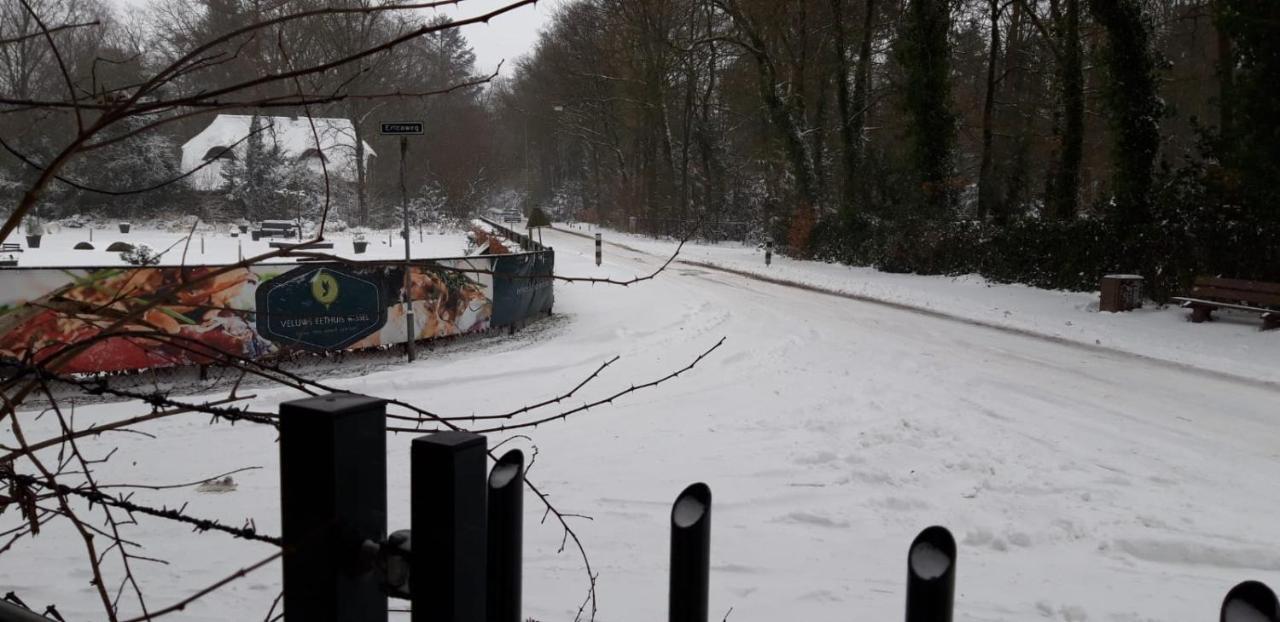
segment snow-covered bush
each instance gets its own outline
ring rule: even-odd
[[[144,244],[140,244],[120,253],[121,259],[127,263],[136,266],[146,266],[158,264],[161,256],[152,248]]]

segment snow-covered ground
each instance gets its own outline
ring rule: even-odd
[[[564,510],[593,516],[573,522],[598,573],[599,621],[653,620],[666,615],[669,504],[688,482],[706,481],[714,493],[711,616],[735,621],[892,619],[902,616],[907,546],[919,529],[946,524],[958,539],[956,620],[1214,620],[1225,591],[1244,578],[1280,585],[1280,496],[1273,492],[1280,470],[1279,388],[1118,352],[1076,345],[677,263],[662,277],[627,287],[556,283],[556,315],[514,336],[443,349],[409,366],[325,379],[350,390],[405,399],[442,414],[501,413],[566,391],[614,354],[622,358],[563,406],[573,406],[679,369],[724,336],[727,342],[692,371],[666,384],[534,430],[506,445],[538,449],[530,477]],[[1205,344],[1179,355],[1189,363],[1240,359],[1232,374],[1272,381],[1280,358],[1276,336],[1246,323],[1184,324],[1176,311],[1105,315],[1089,312],[1091,297],[938,278],[910,277],[783,261],[772,270],[833,288],[885,292],[950,313],[1038,322],[1073,339],[1139,351],[1142,341]],[[184,489],[137,490],[133,499],[238,524],[251,517],[262,532],[279,534],[278,454],[275,431],[259,426],[210,425],[206,415],[192,414],[140,426],[159,438],[122,434],[81,441],[92,458],[120,449],[100,470],[100,483],[186,482],[244,466],[264,467],[236,475],[238,490],[215,495]],[[143,518],[124,532],[171,565],[140,564],[135,569],[153,607],[169,604],[272,552],[271,548]],[[0,554],[0,585],[36,605],[54,602],[68,620],[99,619],[80,540],[64,521]],[[531,497],[526,500],[525,614],[539,620],[571,620],[585,592],[585,575],[571,549],[557,555],[562,536]],[[654,270],[672,245],[645,246],[650,255],[610,246],[597,269],[590,240],[547,230],[560,274],[626,278]],[[262,619],[280,587],[278,562],[189,607],[174,618],[205,621]],[[391,529],[408,527],[409,434],[388,437]],[[76,408],[77,426],[143,411],[139,405],[103,404]],[[751,249],[689,248],[688,261],[755,262]],[[254,409],[271,410],[292,391],[255,388]],[[25,412],[28,437],[51,432],[57,421]],[[5,513],[0,530],[14,526],[17,513]],[[0,443],[14,444],[6,425]]]
[[[1280,331],[1260,332],[1261,322],[1257,314],[1218,310],[1212,323],[1189,324],[1189,313],[1175,305],[1157,305],[1149,300],[1142,309],[1124,313],[1098,313],[1099,293],[1043,290],[1023,285],[993,283],[976,274],[954,277],[888,273],[869,268],[796,260],[774,254],[770,267],[765,265],[765,249],[734,243],[709,244],[687,243],[680,253],[679,263],[720,267],[769,279],[777,279],[858,297],[1068,342],[1137,354],[1158,360],[1280,384]],[[559,225],[568,231],[591,236],[600,231],[608,249],[617,245],[665,257],[670,255],[675,243],[583,225]]]
[[[24,252],[13,253],[20,267],[51,266],[103,266],[126,265],[118,253],[105,250],[114,242],[121,241],[135,246],[141,244],[163,254],[160,263],[164,265],[194,265],[235,263],[242,257],[250,257],[271,251],[270,242],[298,243],[297,239],[263,238],[255,242],[248,233],[232,238],[229,227],[206,226],[188,238],[190,229],[178,227],[163,229],[152,227],[132,228],[129,234],[120,233],[117,228],[94,228],[90,242],[90,228],[57,227],[55,232],[44,234],[39,248],[28,248],[23,236],[11,236],[12,241],[21,243]],[[354,234],[348,231],[325,234],[326,240],[333,243],[333,249],[320,249],[316,251],[359,260],[404,259],[404,244],[397,231],[373,230],[363,236],[368,243],[366,252],[358,255],[354,253]],[[414,258],[458,257],[465,254],[466,231],[428,229],[421,232],[415,230],[411,237],[410,250]],[[93,245],[93,250],[74,250],[75,244],[86,241]],[[271,261],[294,261],[291,257]],[[0,257],[11,255],[0,252]]]

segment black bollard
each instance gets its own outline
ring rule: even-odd
[[[414,438],[411,448],[411,531],[413,535],[410,577],[410,591],[412,598],[412,622],[481,622],[485,619],[486,575],[486,442],[483,436],[465,432],[443,432]]]
[[[953,536],[945,527],[933,526],[921,532],[914,540],[909,550],[906,616],[907,622],[950,622],[952,618],[955,580],[956,546]]]
[[[387,620],[387,598],[380,588],[380,578],[359,554],[364,541],[381,542],[386,532],[385,403],[380,399],[348,394],[335,394],[286,402],[280,405],[281,506],[283,549],[283,600],[288,622],[369,622]]]
[[[708,622],[708,608],[711,511],[712,496],[709,487],[703,483],[695,483],[684,489],[673,504],[671,516],[671,551],[669,601],[669,622]]]
[[[601,266],[602,256],[602,238],[601,233],[595,233],[595,262],[597,266]]]
[[[490,473],[488,483],[487,597],[486,615],[489,622],[521,622],[522,536],[524,469],[523,453],[514,448],[501,457]]]
[[[766,244],[766,248],[765,259],[766,266],[770,266],[773,252],[773,242],[769,240]]]
[[[1255,581],[1245,581],[1232,588],[1224,599],[1220,615],[1220,622],[1280,622],[1280,605],[1274,592],[1263,583]]]

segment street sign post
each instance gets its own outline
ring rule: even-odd
[[[410,265],[411,260],[409,216],[405,175],[405,160],[408,146],[407,135],[423,135],[423,122],[388,122],[381,124],[381,134],[386,135],[398,135],[400,139],[400,162],[399,179],[402,198],[403,234],[405,248],[404,279],[402,301],[405,306],[406,318],[406,351],[408,360],[412,362],[415,357],[415,324],[410,291],[411,286]]]

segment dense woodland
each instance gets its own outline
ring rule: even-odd
[[[350,188],[332,188],[340,219],[352,224],[390,223],[397,203],[395,143],[375,135],[383,119],[423,118],[428,134],[414,143],[408,175],[415,205],[459,217],[504,203],[656,234],[722,236],[774,241],[790,254],[929,273],[981,273],[995,279],[1087,289],[1107,270],[1143,272],[1159,297],[1200,273],[1280,280],[1280,134],[1280,9],[1271,0],[570,0],[560,3],[534,49],[492,80],[476,67],[463,31],[445,30],[310,80],[306,90],[358,94],[339,103],[269,113],[347,117],[380,155]],[[36,0],[59,24],[99,20],[101,26],[57,33],[79,89],[109,97],[130,85],[137,72],[234,27],[299,7],[342,2],[241,0],[158,2],[140,15],[112,15],[93,0]],[[192,77],[203,88],[369,45],[437,16],[428,10],[323,17],[278,35],[227,41],[226,55]],[[60,97],[66,88],[43,39],[34,37],[0,45],[0,135],[12,149],[0,156],[0,191],[13,192],[33,173],[14,153],[36,159],[74,131],[58,113],[24,108],[21,101]],[[209,217],[269,212],[287,181],[243,170],[236,190],[217,197],[197,196],[176,183],[144,195],[115,196],[60,184],[45,199],[47,211],[166,215],[194,208]],[[65,177],[92,189],[135,187],[175,175],[177,145],[208,123],[209,113],[193,109],[191,119],[105,145],[74,163]],[[37,33],[17,2],[2,3],[0,40]],[[288,95],[289,84],[277,82],[254,99]],[[480,81],[442,96],[423,94]]]

